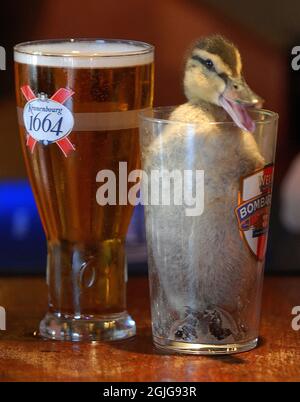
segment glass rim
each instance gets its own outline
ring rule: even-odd
[[[103,58],[129,56],[133,56],[149,54],[153,53],[155,49],[154,45],[141,41],[125,39],[87,38],[66,38],[64,39],[51,39],[28,41],[22,42],[15,45],[13,49],[15,53],[19,53],[34,56],[53,57],[84,58],[94,58],[99,57]],[[108,54],[102,53],[81,54],[69,52],[63,52],[61,53],[48,51],[26,50],[26,47],[30,46],[51,44],[72,43],[98,43],[96,42],[115,43],[126,44],[143,47],[139,50],[121,51]]]
[[[162,113],[162,112],[166,113],[170,113],[176,109],[179,105],[175,106],[165,106],[150,108],[144,110],[139,113],[139,118],[146,121],[165,124],[180,124],[189,126],[193,127],[201,125],[201,123],[183,121],[179,120],[172,120],[165,118],[156,117],[149,114],[154,113]],[[263,120],[254,119],[255,124],[267,124],[273,122],[278,121],[279,114],[270,110],[266,109],[256,109],[254,108],[249,110],[251,114],[252,113],[256,114],[260,116],[264,116],[267,117]],[[211,121],[206,124],[213,125],[231,125],[236,127],[236,124],[232,121]]]

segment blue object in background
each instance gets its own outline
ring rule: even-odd
[[[46,240],[35,203],[31,188],[27,180],[19,180],[15,181],[0,181],[0,274],[36,274],[45,273],[46,263]],[[127,251],[129,270],[134,273],[144,273],[146,270],[146,253],[143,211],[143,207],[139,205],[135,209],[128,233],[127,240]]]
[[[10,274],[21,273],[33,274],[34,273],[41,273],[45,271],[46,261],[46,240],[29,183],[25,180],[20,180],[16,181],[4,181],[0,182],[0,273]]]

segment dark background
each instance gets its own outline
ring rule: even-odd
[[[26,176],[19,144],[15,110],[12,53],[13,45],[23,41],[41,39],[83,37],[120,38],[142,40],[154,44],[156,48],[156,66],[155,105],[174,105],[184,102],[182,90],[182,75],[184,55],[190,44],[200,36],[213,33],[221,33],[236,43],[241,52],[244,63],[244,73],[250,86],[266,100],[265,107],[279,113],[280,117],[275,184],[271,223],[271,233],[267,258],[268,271],[300,272],[300,238],[298,234],[292,234],[281,225],[279,218],[280,204],[279,199],[280,185],[300,147],[298,124],[298,104],[300,96],[300,73],[292,72],[290,65],[292,47],[300,44],[300,3],[296,1],[264,1],[254,0],[250,2],[206,0],[88,0],[40,1],[30,0],[24,2],[12,0],[1,5],[0,44],[7,50],[7,71],[0,71],[0,268],[0,272],[40,272],[44,270],[45,260],[45,245],[41,227],[34,208],[31,194],[23,180]],[[130,231],[129,260],[136,269],[144,269],[145,254],[142,223],[140,219],[141,211],[137,211]]]

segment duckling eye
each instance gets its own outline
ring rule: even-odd
[[[207,69],[211,71],[215,71],[214,64],[211,59],[204,59],[201,57],[197,55],[193,55],[192,58],[192,59],[197,61],[204,65]]]
[[[212,61],[209,59],[208,59],[204,61],[205,66],[210,70],[214,69],[214,65]]]

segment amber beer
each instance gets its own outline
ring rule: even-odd
[[[124,241],[133,210],[133,205],[99,205],[95,196],[100,184],[96,180],[98,172],[105,169],[115,172],[117,197],[119,186],[118,178],[119,162],[127,162],[128,172],[139,168],[139,154],[137,116],[140,110],[151,106],[153,98],[153,47],[142,42],[107,40],[72,40],[66,41],[33,42],[17,45],[15,49],[15,65],[16,91],[21,141],[27,170],[47,239],[48,247],[47,281],[49,289],[49,310],[40,326],[41,335],[48,338],[70,340],[108,340],[126,338],[135,334],[135,324],[126,311],[126,264]]]

